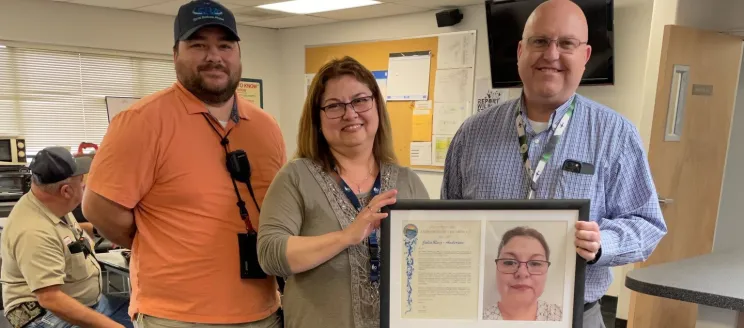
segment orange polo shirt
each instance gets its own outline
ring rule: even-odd
[[[202,113],[208,113],[204,104],[177,82],[172,87],[145,98],[114,118],[94,159],[86,187],[104,197],[133,210],[137,231],[133,242],[130,269],[132,292],[129,313],[133,316],[138,313],[179,321],[202,323],[242,323],[260,320],[275,312],[280,305],[275,277],[258,280],[240,279],[238,234],[246,231],[246,225],[241,219],[231,179],[225,165],[225,151],[216,132],[209,126]],[[242,149],[247,153],[252,173],[251,181],[259,206],[275,175],[286,162],[285,144],[276,120],[252,103],[238,97],[239,124],[230,120],[226,128],[210,117],[211,123],[222,136],[229,130],[229,150]],[[237,182],[241,196],[246,203],[253,228],[258,226],[259,214],[244,183]]]

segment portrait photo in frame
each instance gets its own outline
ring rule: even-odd
[[[586,261],[575,252],[575,222],[589,220],[589,200],[556,200],[400,200],[383,210],[390,215],[382,221],[380,239],[381,247],[380,324],[382,328],[499,327],[512,327],[581,328],[583,324],[585,275]],[[510,315],[526,315],[530,318],[510,319]]]

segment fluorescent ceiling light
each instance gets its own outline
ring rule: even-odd
[[[366,6],[380,4],[380,1],[368,0],[294,0],[257,6],[257,8],[286,12],[296,14],[308,14],[353,8]]]

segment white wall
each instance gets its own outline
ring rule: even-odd
[[[173,34],[173,17],[169,16],[78,5],[59,2],[32,0],[0,0],[2,7],[0,11],[0,41],[15,41],[34,44],[70,48],[83,52],[85,48],[156,54],[162,55],[166,58],[172,58]],[[270,29],[240,26],[238,31],[241,37],[243,76],[262,79],[264,83],[264,108],[280,120],[280,77],[277,73],[280,65],[277,55],[279,45],[277,41],[278,31]]]
[[[718,251],[735,248],[744,248],[744,244],[741,239],[741,233],[744,229],[744,182],[744,174],[740,173],[744,165],[744,66],[742,64],[735,108],[726,161],[721,199],[714,240],[714,251]]]

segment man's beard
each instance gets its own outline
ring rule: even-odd
[[[216,64],[210,63],[198,66],[196,74],[191,74],[191,70],[177,62],[176,69],[178,78],[185,88],[206,104],[215,105],[222,104],[231,98],[234,94],[240,81],[240,77],[242,73],[239,67],[237,74],[233,75],[228,68],[220,64]],[[228,75],[228,84],[223,88],[216,88],[208,86],[200,74],[203,71],[215,70],[219,70]]]

